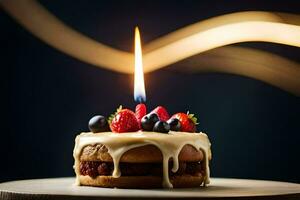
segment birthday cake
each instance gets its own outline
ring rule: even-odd
[[[80,185],[104,187],[131,188],[172,188],[197,187],[208,184],[210,175],[209,168],[209,162],[211,158],[210,142],[206,134],[202,133],[196,133],[196,126],[197,122],[194,115],[186,113],[176,113],[171,118],[165,108],[160,106],[146,115],[146,108],[144,104],[139,104],[134,112],[128,109],[119,108],[115,114],[111,116],[107,121],[105,117],[99,115],[92,118],[89,122],[89,128],[91,132],[80,133],[76,138],[73,155],[75,161],[74,168],[76,175],[76,184]]]

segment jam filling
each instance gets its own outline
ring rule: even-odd
[[[128,163],[120,162],[120,169],[122,176],[162,176],[163,169],[162,168],[162,163]],[[87,175],[93,178],[100,176],[111,176],[114,169],[114,165],[110,162],[92,161],[80,161],[80,171],[81,175]],[[172,162],[169,162],[169,175],[172,176],[181,175],[185,175],[200,176],[204,174],[204,170],[202,168],[202,163],[198,162],[179,162],[179,168],[176,173],[171,172],[172,166]]]

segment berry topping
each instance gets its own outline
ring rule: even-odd
[[[181,127],[181,125],[180,121],[176,118],[170,118],[167,122],[170,126],[170,130],[175,131],[179,131]]]
[[[152,131],[155,123],[159,121],[158,115],[155,113],[151,113],[149,114],[144,116],[141,121],[141,128],[146,131]]]
[[[107,121],[105,117],[100,115],[97,115],[93,117],[89,120],[88,126],[90,131],[94,133],[109,131],[109,127]]]
[[[150,112],[152,113],[156,113],[161,121],[167,121],[170,117],[167,111],[164,107],[160,106],[156,107],[153,111]]]
[[[156,122],[153,128],[153,131],[158,132],[164,133],[168,133],[170,129],[170,125],[167,123],[163,121],[159,121],[157,122]]]
[[[176,113],[170,118],[176,118],[180,121],[181,125],[180,131],[187,132],[196,132],[196,126],[198,123],[197,124],[197,119],[198,118],[194,117],[194,114],[184,113]]]
[[[120,133],[125,132],[134,132],[139,130],[139,123],[136,117],[134,112],[128,109],[122,109],[122,106],[120,106],[115,114],[111,116],[109,120],[110,126],[112,132]]]
[[[135,115],[138,121],[141,122],[141,119],[145,116],[147,112],[146,111],[146,105],[141,103],[137,105],[135,109]]]
[[[87,175],[93,178],[97,177],[98,173],[98,169],[97,169],[99,164],[98,162],[90,161],[88,162],[81,162],[80,165],[80,173],[83,175]]]

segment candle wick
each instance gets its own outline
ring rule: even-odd
[[[137,98],[137,102],[140,103],[145,103],[145,101],[141,96]]]

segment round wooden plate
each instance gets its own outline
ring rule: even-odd
[[[207,187],[180,189],[128,189],[102,188],[79,186],[73,186],[74,178],[53,178],[49,179],[39,179],[29,180],[13,181],[0,184],[0,199],[8,200],[17,199],[45,199],[43,200],[52,199],[73,199],[119,199],[124,198],[133,199],[176,199],[180,198],[199,199],[271,199],[300,199],[300,184],[281,182],[256,180],[238,179],[216,178],[211,178],[211,184]]]

